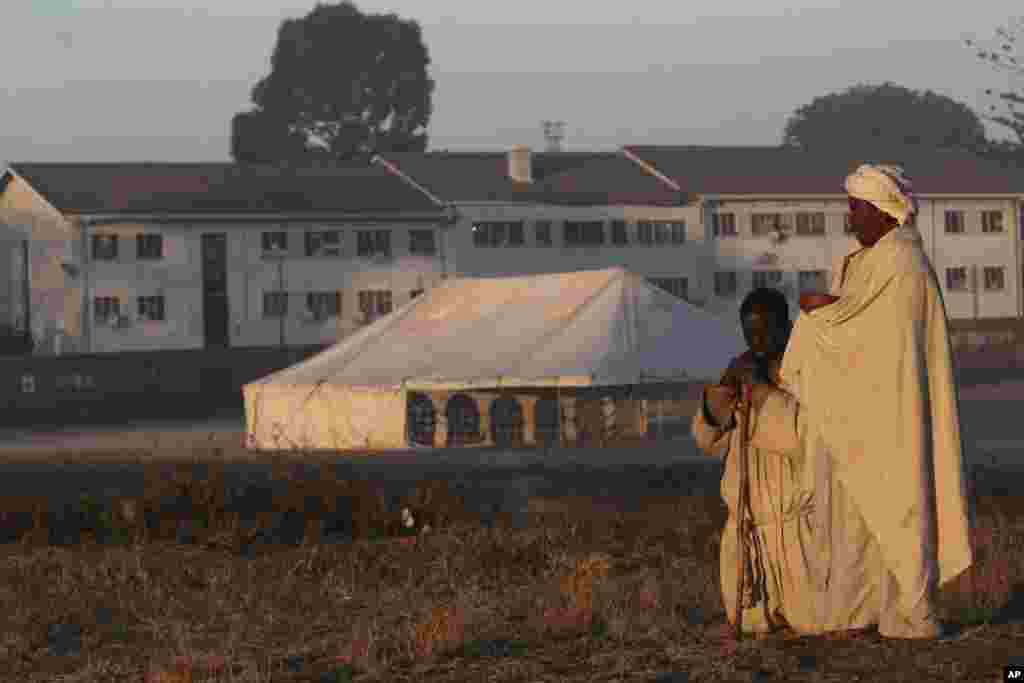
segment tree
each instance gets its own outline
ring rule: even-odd
[[[272,115],[265,111],[254,110],[236,114],[231,120],[231,155],[237,162],[260,163],[275,163],[307,156],[311,151],[306,147],[304,134],[290,128],[287,121],[273,119]]]
[[[1005,72],[1011,80],[1024,74],[1024,64],[1015,57],[1017,38],[1024,29],[1024,19],[1018,19],[1005,26],[996,29],[996,40],[989,41],[988,45],[982,45],[971,39],[966,39],[965,44],[976,52],[976,56],[996,69]],[[1024,143],[1024,114],[1017,110],[1016,106],[1024,104],[1024,96],[1015,91],[1011,83],[1008,90],[998,93],[991,89],[985,89],[985,95],[1001,100],[1004,107],[1003,114],[984,116],[985,119],[1009,129],[1016,137],[1016,143],[992,143],[997,154],[1000,150],[1005,154],[1020,154]],[[989,112],[997,112],[1000,106],[993,102],[988,105]]]
[[[303,18],[285,20],[279,28],[271,60],[271,72],[254,86],[251,94],[254,110],[237,114],[232,121],[232,155],[236,161],[291,161],[297,158],[366,159],[375,153],[387,151],[425,151],[427,144],[426,128],[431,114],[434,82],[426,72],[430,59],[417,21],[400,19],[396,14],[364,14],[349,0],[333,5],[319,4]]]
[[[818,97],[794,112],[785,123],[783,146],[805,149],[834,149],[838,147],[862,150],[925,146],[930,148],[974,150],[986,143],[984,128],[978,116],[966,106],[947,97],[928,91],[921,93],[888,82],[880,85],[859,84],[841,92]]]

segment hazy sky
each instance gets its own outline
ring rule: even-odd
[[[984,113],[986,87],[1006,87],[1008,78],[977,60],[961,41],[966,37],[985,39],[1020,13],[1019,2],[988,0],[945,4],[928,0],[715,0],[600,2],[592,0],[363,0],[356,5],[368,12],[394,12],[422,23],[437,86],[430,129],[432,149],[497,149],[520,143],[542,147],[541,119],[566,120],[566,149],[610,149],[622,144],[778,144],[787,115],[815,97],[863,82],[891,81],[910,88],[935,90]],[[0,161],[215,161],[228,159],[230,118],[247,107],[250,87],[267,72],[277,29],[282,19],[306,15],[316,3],[290,0],[5,0],[0,40],[4,58],[0,94]],[[1005,138],[1005,131],[990,125],[990,134]]]

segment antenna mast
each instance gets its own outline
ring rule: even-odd
[[[543,120],[542,124],[548,152],[555,152],[562,151],[561,143],[564,138],[564,131],[565,121]]]

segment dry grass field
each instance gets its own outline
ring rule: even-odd
[[[528,524],[504,515],[484,521],[446,480],[420,481],[401,502],[416,512],[418,531],[405,529],[379,483],[367,480],[299,477],[284,463],[276,474],[288,481],[287,494],[261,507],[252,494],[227,485],[213,457],[205,479],[159,459],[147,467],[144,495],[103,500],[86,497],[55,512],[40,498],[2,498],[0,528],[0,678],[12,681],[317,681],[902,681],[1001,681],[1001,668],[1024,649],[1024,510],[1009,474],[973,467],[977,513],[977,566],[941,592],[942,616],[957,628],[954,638],[940,642],[893,642],[872,632],[825,638],[770,637],[734,642],[725,625],[718,583],[718,543],[725,512],[713,481],[689,481],[704,494],[658,491],[625,471],[614,476],[616,496],[560,495],[531,499]]]

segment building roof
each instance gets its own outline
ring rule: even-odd
[[[518,201],[573,205],[603,205],[636,204],[677,205],[687,200],[619,152],[531,152],[532,183],[515,182],[508,175],[508,152],[489,152],[440,152],[381,154],[383,160],[432,194],[447,202]]]
[[[861,163],[888,163],[903,166],[917,194],[1018,194],[1024,192],[1024,176],[1016,167],[963,152],[914,149],[889,151],[875,156],[865,152],[816,152],[764,146],[629,146],[624,149],[691,192],[702,194],[798,195],[803,194],[844,194],[843,179]]]
[[[342,164],[295,167],[222,163],[12,163],[11,168],[57,209],[65,213],[277,213],[339,212],[348,213],[436,212],[439,208],[420,192],[385,170],[376,166]]]

